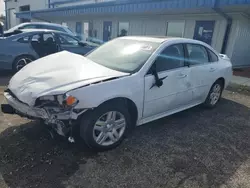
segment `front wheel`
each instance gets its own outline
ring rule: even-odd
[[[80,135],[87,145],[91,148],[98,151],[102,151],[112,149],[120,145],[129,131],[131,127],[130,115],[125,105],[114,103],[107,103],[97,108],[83,116],[80,127]]]
[[[218,103],[221,97],[223,89],[223,82],[221,80],[217,80],[212,86],[207,97],[205,102],[204,103],[205,107],[211,108],[215,107],[217,103]]]

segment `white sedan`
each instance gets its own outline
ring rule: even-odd
[[[232,64],[226,55],[218,54],[215,50],[205,43],[191,39],[175,38],[139,37],[122,37],[113,40],[101,46],[84,57],[65,51],[42,58],[31,63],[25,67],[11,78],[8,88],[4,94],[9,104],[2,104],[2,112],[12,114],[18,114],[25,117],[41,119],[60,135],[67,137],[73,143],[76,133],[80,135],[81,139],[91,148],[97,150],[105,150],[113,148],[119,145],[127,134],[136,126],[176,113],[200,104],[213,108],[218,102],[224,89],[228,84],[232,76]]]

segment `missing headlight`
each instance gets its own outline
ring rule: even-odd
[[[55,101],[55,96],[51,95],[49,96],[45,96],[39,97],[39,100],[42,101]]]
[[[57,96],[49,95],[45,96],[43,96],[39,97],[36,101],[35,106],[40,107],[45,107],[43,106],[52,107],[56,107],[60,106],[59,102],[57,100]]]

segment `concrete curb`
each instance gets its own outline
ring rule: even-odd
[[[231,82],[227,88],[226,89],[226,90],[234,92],[243,93],[241,94],[249,95],[250,97],[250,86],[245,85],[241,84],[233,83]]]

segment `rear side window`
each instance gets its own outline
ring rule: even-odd
[[[19,29],[36,29],[37,27],[37,25],[27,25],[23,26],[18,28]]]
[[[207,51],[204,46],[195,44],[187,44],[188,58],[189,56],[188,61],[190,65],[195,65],[204,64],[209,62],[209,59]]]
[[[59,27],[53,27],[52,25],[51,30],[62,31],[60,32],[65,32],[65,30],[63,28]]]
[[[59,27],[52,26],[48,25],[39,25],[40,28],[43,29],[53,30],[58,31],[65,32],[65,30],[63,28]]]
[[[218,62],[218,57],[215,53],[208,49],[207,50],[209,55],[210,61],[211,62]]]
[[[29,36],[25,36],[27,37],[23,37],[17,40],[18,42],[23,43],[28,43],[29,41]]]

